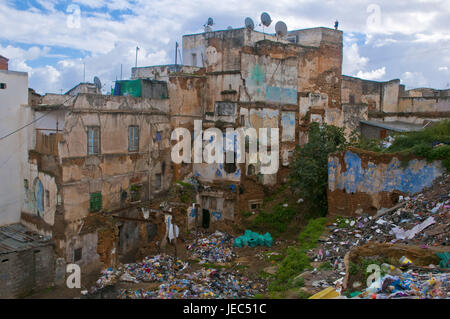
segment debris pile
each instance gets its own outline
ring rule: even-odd
[[[391,209],[381,209],[375,216],[363,215],[353,218],[338,218],[332,225],[328,226],[328,234],[319,238],[318,246],[307,253],[313,263],[327,263],[336,274],[341,276],[346,275],[345,255],[351,250],[369,243],[385,243],[400,244],[419,247],[425,250],[435,247],[447,247],[450,243],[450,174],[445,174],[433,184],[433,186],[411,197],[399,196],[399,203]],[[449,273],[444,271],[445,259],[441,264],[441,269],[436,266],[435,273],[431,274],[429,270],[420,269],[403,271],[397,268],[397,272],[381,278],[382,281],[375,283],[359,294],[359,298],[412,298],[448,298],[450,290],[449,281]],[[327,282],[314,282],[321,288],[331,286],[339,288],[343,280],[332,282],[336,277],[332,276]],[[411,261],[406,261],[407,265],[411,265]]]
[[[234,257],[233,251],[231,245],[231,239],[232,237],[227,234],[217,231],[216,232],[206,237],[198,238],[196,245],[195,242],[187,246],[188,251],[191,251],[192,258],[196,258],[200,259],[200,265],[207,262],[214,263],[223,263],[231,261]]]
[[[184,274],[178,278],[167,281],[160,285],[158,290],[150,290],[140,289],[136,290],[122,289],[119,294],[119,298],[126,299],[204,299],[208,298],[221,299],[252,298],[255,294],[264,292],[264,283],[253,281],[234,272],[227,270],[204,269],[188,274]]]

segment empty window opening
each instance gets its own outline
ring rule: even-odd
[[[7,88],[7,84],[5,83],[0,83],[0,89],[6,89]]]
[[[236,172],[237,168],[236,163],[236,155],[234,152],[230,151],[228,151],[226,155],[226,162],[224,166],[224,169],[227,174],[230,174]],[[227,158],[232,158],[234,162],[230,163],[228,162]]]
[[[45,193],[45,197],[46,207],[50,207],[50,194],[48,190],[46,190]]]
[[[77,248],[79,249],[75,249],[74,252],[74,262],[80,261],[82,258],[82,248]]]
[[[197,66],[197,55],[196,53],[192,53],[192,64],[193,66]]]
[[[154,185],[155,189],[159,190],[160,188],[161,190],[162,184],[162,174],[155,174]]]
[[[252,164],[251,163],[248,167],[247,174],[251,176],[251,175],[255,175],[255,166]]]

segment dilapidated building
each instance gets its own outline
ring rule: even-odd
[[[80,93],[75,95],[44,95],[40,104],[31,105],[35,122],[35,130],[30,138],[33,142],[24,171],[25,199],[22,210],[21,222],[38,233],[54,238],[57,255],[69,262],[74,262],[85,268],[101,265],[112,265],[121,257],[131,253],[133,261],[140,242],[139,220],[144,220],[139,204],[149,200],[167,191],[172,183],[172,169],[169,138],[171,132],[168,99],[137,98],[129,96],[113,96]]]

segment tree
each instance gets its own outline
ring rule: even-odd
[[[328,158],[329,154],[342,150],[348,145],[345,136],[343,128],[325,124],[320,124],[313,122],[310,126],[308,134],[308,142],[302,147],[297,147],[295,159],[291,166],[290,181],[290,186],[299,192],[311,209],[311,215],[316,216],[325,216],[327,212],[328,163]]]

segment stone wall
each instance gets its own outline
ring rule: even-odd
[[[442,175],[443,171],[440,160],[429,163],[425,160],[416,157],[404,158],[397,154],[379,154],[349,147],[346,151],[330,155],[328,159],[328,214],[332,216],[350,216],[363,213],[374,214],[382,207],[389,208],[395,205],[399,195],[412,195],[431,185],[434,179]]]

